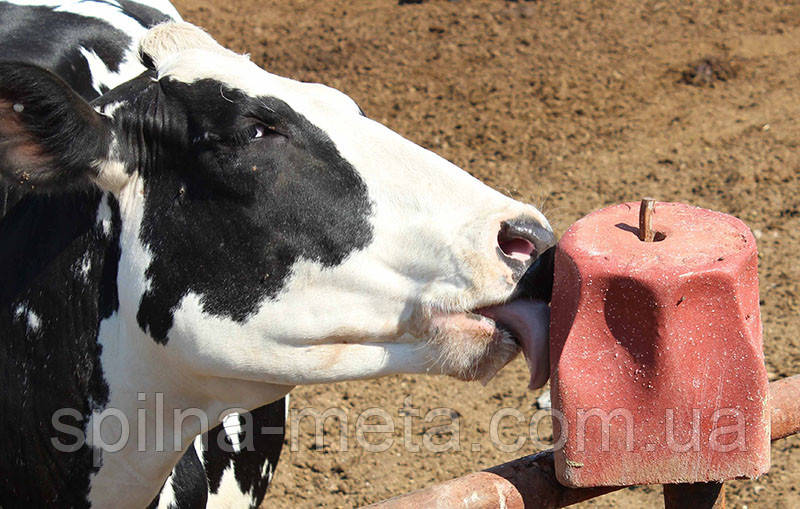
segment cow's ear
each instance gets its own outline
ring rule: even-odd
[[[107,154],[111,133],[109,125],[101,115],[59,78],[46,70],[27,64],[9,62],[0,64],[0,182],[19,186],[27,190],[53,192],[88,185],[97,174],[96,166]]]

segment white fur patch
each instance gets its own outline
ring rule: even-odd
[[[32,310],[28,310],[27,320],[28,328],[30,332],[38,332],[41,325],[41,318]]]
[[[223,427],[232,447],[233,451],[237,453],[241,451],[241,435],[244,431],[240,421],[240,415],[234,412],[225,416],[222,421]]]
[[[14,310],[14,315],[15,319],[20,320],[24,318],[26,322],[27,330],[32,333],[38,332],[41,326],[41,317],[35,312],[25,303],[19,303]]]
[[[96,161],[93,165],[98,173],[93,179],[95,183],[100,189],[112,192],[117,195],[123,186],[126,184],[130,177],[126,171],[124,163],[118,160],[106,160]]]
[[[160,493],[159,500],[157,507],[159,509],[174,509],[177,505],[177,500],[175,494],[173,483],[173,477],[171,474],[167,479]]]
[[[99,95],[104,92],[103,87],[111,89],[128,80],[144,70],[138,59],[128,60],[133,55],[127,55],[125,60],[120,63],[119,70],[115,72],[110,70],[98,55],[92,50],[80,47],[79,50],[86,60],[90,70],[92,81],[92,86]]]
[[[223,471],[218,491],[215,493],[209,493],[207,507],[222,508],[228,508],[249,507],[252,499],[251,494],[242,492],[235,478],[233,463],[230,461]]]
[[[225,54],[230,57],[238,57],[240,56],[218,44],[207,32],[192,24],[180,22],[166,22],[151,28],[140,42],[140,52],[149,56],[158,68],[164,60],[182,51],[193,49],[200,49],[216,53]]]
[[[116,101],[118,102],[113,102],[106,104],[101,107],[96,108],[96,111],[110,118],[112,118],[117,109],[126,104],[124,101]]]
[[[74,263],[72,268],[75,275],[77,277],[85,282],[88,282],[88,278],[91,268],[91,257],[87,251],[80,259]]]
[[[88,254],[83,257],[80,270],[84,280],[88,279],[89,272],[91,269],[91,259]]]
[[[107,237],[111,233],[112,221],[112,213],[108,201],[108,195],[103,195],[99,205],[96,217],[96,224],[100,226]]]

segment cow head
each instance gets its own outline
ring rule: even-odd
[[[0,63],[0,169],[5,179],[35,191],[54,193],[89,185],[106,190],[97,218],[105,222],[116,209],[121,220],[118,284],[121,331],[136,331],[184,373],[286,386],[405,372],[443,373],[463,379],[489,379],[523,347],[532,369],[532,385],[542,385],[547,377],[547,306],[535,297],[546,297],[549,273],[541,256],[555,241],[549,224],[537,209],[505,197],[448,162],[366,117],[346,95],[322,85],[302,83],[267,73],[242,56],[226,50],[198,28],[179,22],[154,27],[140,43],[144,73],[88,104],[54,76],[38,68],[19,64]]]

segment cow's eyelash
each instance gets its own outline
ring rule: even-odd
[[[208,132],[196,137],[191,141],[195,144],[200,144],[205,142],[214,141],[230,146],[243,146],[257,139],[263,138],[275,134],[280,134],[276,129],[265,124],[261,123],[254,123],[232,134],[223,136]]]
[[[247,144],[256,139],[263,138],[267,131],[267,127],[262,124],[254,124],[235,133],[225,140],[222,141],[230,145],[239,146]]]

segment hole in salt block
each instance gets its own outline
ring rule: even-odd
[[[639,237],[639,227],[630,225],[623,223],[619,223],[615,225],[619,229],[630,232],[637,236],[637,240]],[[654,242],[663,241],[667,236],[662,232],[656,231],[654,235]]]

